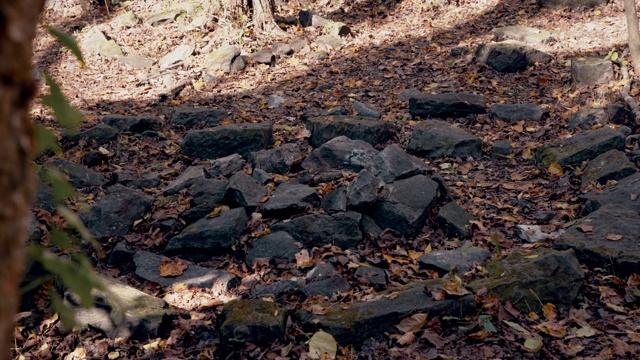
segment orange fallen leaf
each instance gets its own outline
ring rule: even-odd
[[[630,200],[633,201],[637,200],[638,196],[639,195],[635,193],[631,193],[633,194],[630,194]]]
[[[159,270],[160,276],[165,277],[175,277],[183,275],[184,271],[188,268],[188,264],[184,261],[180,259],[176,258],[170,259],[165,257],[161,262],[159,266]]]
[[[535,329],[546,334],[554,337],[561,338],[565,336],[565,328],[560,324],[554,321],[548,321],[535,326],[534,327]]]
[[[580,230],[585,233],[589,233],[593,231],[593,227],[594,226],[585,224],[581,224],[576,227],[576,228]]]
[[[474,339],[479,340],[489,337],[491,334],[486,330],[483,329],[479,331],[468,335],[472,338]]]
[[[557,316],[555,304],[547,303],[542,307],[543,313],[546,319],[550,321],[555,320]]]
[[[548,172],[552,175],[557,175],[555,176],[561,177],[563,174],[563,170],[561,165],[556,162],[553,162],[548,168]]]
[[[606,235],[606,239],[612,241],[618,241],[622,240],[623,236],[618,234],[609,233]]]

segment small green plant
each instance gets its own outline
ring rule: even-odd
[[[619,59],[620,54],[616,48],[614,46],[605,57],[604,59],[606,60],[610,60],[614,62]]]

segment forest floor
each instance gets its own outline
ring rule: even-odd
[[[613,81],[589,89],[572,86],[569,59],[578,56],[605,56],[613,49],[626,48],[626,24],[621,1],[585,11],[539,9],[535,1],[486,0],[453,2],[416,0],[394,1],[324,1],[315,2],[311,8],[325,17],[348,24],[353,33],[341,47],[330,50],[328,60],[313,60],[308,55],[320,30],[292,25],[285,28],[292,37],[306,39],[312,46],[289,57],[280,57],[272,67],[254,64],[235,74],[215,76],[204,82],[201,62],[206,54],[224,43],[238,45],[248,53],[267,48],[278,39],[255,30],[244,21],[229,21],[221,18],[201,28],[188,29],[179,21],[157,27],[139,26],[109,31],[108,35],[130,53],[158,59],[180,44],[197,44],[195,55],[171,73],[175,80],[188,83],[176,98],[159,100],[159,85],[147,80],[157,75],[157,68],[133,70],[117,60],[87,56],[87,66],[82,69],[74,58],[41,29],[35,43],[35,65],[53,75],[69,99],[85,114],[85,128],[97,124],[106,114],[167,116],[169,108],[179,106],[223,108],[231,113],[230,122],[272,122],[276,143],[297,142],[304,148],[302,113],[341,105],[350,110],[355,99],[382,111],[384,121],[394,122],[398,136],[391,141],[405,146],[415,121],[408,112],[408,103],[396,96],[409,88],[429,93],[468,91],[484,95],[489,103],[537,103],[551,113],[545,122],[510,125],[481,116],[465,119],[460,125],[483,140],[483,159],[438,158],[428,160],[429,165],[440,172],[448,184],[453,198],[480,222],[471,241],[492,250],[491,237],[498,238],[503,253],[529,246],[516,237],[515,224],[539,224],[534,214],[539,210],[554,211],[554,218],[543,224],[550,233],[578,217],[581,204],[577,196],[591,188],[580,188],[579,167],[568,169],[560,176],[534,164],[530,151],[546,142],[572,135],[566,125],[573,112],[622,102],[619,96],[621,75],[618,67]],[[597,329],[598,335],[565,334],[562,338],[544,334],[545,344],[539,353],[529,353],[504,324],[496,324],[500,330],[487,336],[459,336],[458,330],[436,327],[455,350],[440,352],[440,358],[570,358],[609,359],[639,356],[638,302],[630,304],[623,300],[628,279],[585,268],[586,278],[577,306],[588,310],[587,322]],[[199,346],[199,333],[215,320],[219,308],[201,308],[182,318],[168,340],[153,339],[147,343],[114,341],[88,328],[64,335],[55,326],[56,320],[47,313],[49,304],[44,290],[35,301],[40,322],[21,330],[14,354],[21,359],[49,358],[70,359],[92,358],[89,354],[104,354],[99,358],[183,358],[206,359],[220,358],[215,345]],[[472,60],[476,45],[492,41],[492,29],[508,25],[525,25],[553,31],[556,41],[536,48],[552,55],[555,61],[506,75]],[[163,128],[165,140],[152,144],[137,143],[139,151],[123,151],[98,170],[106,175],[117,170],[161,170],[168,174],[181,171],[194,162],[180,153],[177,145],[184,134]],[[82,28],[107,24],[124,11],[144,12],[158,2],[151,0],[137,0],[115,5],[110,11],[94,6],[82,12],[71,11],[71,1],[60,1],[43,16],[50,25],[81,35]],[[288,334],[287,342],[260,349],[250,345],[227,354],[228,358],[299,358],[307,346],[299,334]],[[384,337],[382,345],[372,358],[429,358],[429,343],[423,338],[401,343],[398,336]],[[442,234],[427,230],[402,250],[424,252],[426,243],[440,249],[446,241]],[[112,275],[155,295],[161,295],[159,288],[143,287],[138,280],[108,268],[102,259],[95,259],[98,272]],[[232,256],[218,261],[218,267],[243,277],[257,275]],[[490,159],[491,147],[497,139],[511,139],[513,156],[509,159]],[[60,134],[47,109],[37,103],[31,114]],[[293,16],[304,7],[300,2],[292,1],[276,9],[280,16]],[[338,359],[358,358],[358,347],[340,347]],[[268,95],[279,95],[286,99],[284,105],[273,109],[267,106]],[[414,277],[413,264],[397,264],[399,277]],[[520,314],[515,322],[532,328],[534,315]],[[87,149],[74,149],[62,155],[77,162]],[[456,46],[471,49],[467,56],[453,57],[449,54]],[[142,241],[130,245],[138,249],[159,249],[159,245]],[[635,323],[635,333],[620,331],[621,322]],[[316,92],[309,91],[326,82],[334,85],[330,91]],[[569,312],[558,308],[557,321],[567,320]],[[529,203],[525,212],[513,203],[514,198]],[[107,253],[115,244],[115,239],[102,244]],[[605,309],[614,315],[601,317],[598,309]],[[632,85],[631,95],[637,100],[639,89]]]

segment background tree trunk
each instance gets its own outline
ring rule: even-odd
[[[628,34],[628,39],[630,54],[633,61],[633,66],[637,76],[640,72],[640,32],[639,28],[638,19],[635,0],[624,0],[625,15],[626,15]]]
[[[277,26],[274,16],[274,10],[275,8],[273,0],[253,0],[253,22],[255,27],[260,30],[267,31],[275,30]]]
[[[35,91],[35,83],[31,73],[32,41],[44,0],[21,0],[19,1],[0,1],[0,235],[0,359],[11,359],[9,350],[13,345],[14,318],[19,302],[18,285],[22,277],[24,261],[23,252],[29,219],[32,193],[32,165],[30,161],[33,147],[33,131],[28,110]]]

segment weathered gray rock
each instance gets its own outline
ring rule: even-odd
[[[317,37],[315,43],[319,45],[323,45],[328,46],[333,48],[337,48],[343,45],[344,45],[344,40],[338,36],[330,34],[326,34]]]
[[[359,282],[366,286],[371,286],[378,289],[382,289],[386,288],[387,284],[387,279],[385,271],[379,268],[373,267],[369,267],[361,266],[356,270],[355,275]]]
[[[482,114],[486,112],[486,101],[484,96],[471,93],[463,93],[422,94],[409,98],[409,111],[412,116],[422,118],[461,118],[473,114]]]
[[[554,249],[573,249],[581,263],[585,263],[591,268],[597,267],[604,268],[614,267],[610,270],[618,276],[626,276],[632,273],[640,273],[640,216],[637,210],[632,210],[617,204],[607,204],[585,217],[578,220],[567,229],[565,233],[557,238],[554,243]],[[584,231],[584,225],[592,227],[592,231]]]
[[[353,107],[356,111],[358,115],[364,117],[368,118],[379,119],[382,117],[382,113],[374,108],[364,103],[357,101],[353,102]]]
[[[373,205],[377,199],[378,190],[384,185],[384,182],[366,169],[359,172],[355,179],[347,186],[347,197],[349,205],[356,209],[366,209]]]
[[[96,203],[80,210],[80,216],[83,222],[92,235],[99,237],[118,236],[124,235],[128,232],[135,221],[142,218],[145,213],[149,210],[153,202],[153,198],[138,191],[130,189],[121,185],[114,185],[108,189],[105,196]]]
[[[171,239],[163,252],[168,255],[179,255],[189,259],[200,260],[206,260],[212,255],[222,252],[228,252],[231,248],[241,237],[248,219],[246,212],[243,208],[237,208],[222,212],[219,216],[212,218],[204,218],[188,226],[179,234]]]
[[[580,110],[572,115],[567,125],[570,130],[574,130],[578,128],[585,130],[587,130],[597,125],[604,125],[608,123],[609,118],[606,109],[588,109],[586,110]]]
[[[161,69],[167,68],[179,62],[183,61],[193,54],[195,47],[191,45],[181,44],[170,52],[162,57],[159,61],[159,65]]]
[[[187,194],[192,197],[192,201],[195,206],[206,205],[210,208],[209,212],[216,206],[222,203],[226,197],[228,185],[231,183],[225,180],[213,179],[209,179],[201,177],[194,180],[193,184],[188,189]]]
[[[347,190],[345,186],[341,186],[336,189],[328,193],[323,197],[322,202],[322,206],[325,211],[330,212],[338,212],[347,210],[347,205],[348,201],[347,196]]]
[[[345,23],[334,21],[327,21],[323,26],[323,33],[337,37],[344,37],[351,34],[351,29]]]
[[[272,109],[278,108],[286,102],[285,98],[279,95],[273,94],[269,96],[267,102],[267,107],[271,109]]]
[[[73,314],[76,323],[85,326],[90,326],[98,329],[105,333],[110,339],[120,338],[144,341],[151,338],[164,337],[168,334],[173,318],[166,302],[162,300],[114,280],[104,277],[99,280],[105,288],[105,292],[94,290],[92,294],[96,305],[88,309],[80,306],[78,296],[68,291],[65,295],[65,302],[73,308]]]
[[[130,28],[135,26],[139,24],[141,20],[135,13],[131,11],[127,11],[115,17],[112,21],[112,25],[114,25],[117,27]]]
[[[640,173],[636,173],[621,180],[614,186],[608,187],[600,192],[595,192],[593,191],[581,196],[581,199],[586,201],[582,213],[584,215],[591,213],[606,204],[616,205],[626,207],[635,211],[640,211],[640,200],[635,199],[639,193],[640,195]]]
[[[185,11],[177,7],[171,7],[171,8],[158,11],[148,15],[144,21],[152,26],[156,26],[167,23],[174,22],[177,17],[185,12]]]
[[[460,248],[444,251],[436,251],[420,256],[418,260],[419,264],[424,267],[436,270],[442,276],[456,269],[459,274],[463,274],[473,269],[474,265],[481,265],[491,257],[491,253],[485,249],[473,246],[468,241]]]
[[[163,192],[164,195],[172,195],[181,191],[193,185],[193,184],[197,179],[206,177],[205,176],[204,166],[190,166],[181,173],[176,179],[171,182]]]
[[[107,125],[101,124],[97,124],[97,125],[73,135],[64,135],[63,138],[73,144],[77,144],[81,140],[85,140],[90,143],[94,142],[98,145],[103,145],[109,142],[117,137],[117,131],[112,127]]]
[[[373,120],[368,118],[353,116],[332,115],[332,116],[311,117],[307,119],[306,126],[311,133],[310,142],[313,147],[318,147],[339,136],[344,136],[354,140],[361,140],[373,145],[381,144],[387,142],[393,135],[393,127],[391,123],[382,121]]]
[[[361,140],[353,140],[343,136],[339,136],[313,150],[309,156],[302,162],[302,167],[308,170],[317,172],[327,170],[345,170],[357,172],[373,164],[373,159],[378,152],[368,143]]]
[[[67,176],[74,187],[78,188],[93,187],[101,186],[107,183],[107,179],[99,173],[83,166],[62,158],[57,158],[50,162],[48,166],[53,166],[59,170],[63,174]]]
[[[230,73],[244,69],[244,62],[240,56],[241,51],[237,46],[227,45],[223,45],[206,56],[202,65],[211,71],[220,69],[226,73]]]
[[[582,187],[594,181],[604,185],[610,180],[620,180],[637,172],[637,168],[627,157],[624,153],[618,150],[609,150],[590,161],[583,171],[582,182]]]
[[[321,263],[317,265],[307,273],[307,280],[312,281],[325,279],[337,275],[337,272],[334,266],[330,263]]]
[[[287,298],[293,296],[306,297],[307,295],[306,291],[301,283],[297,281],[291,280],[282,280],[266,285],[258,285],[252,289],[251,293],[252,297],[261,297],[272,296],[277,299],[278,298]]]
[[[550,32],[531,27],[523,26],[505,26],[491,30],[495,41],[510,40],[514,40],[519,41],[533,45],[544,44],[548,44],[554,40],[552,37]]]
[[[218,126],[221,120],[227,117],[227,111],[218,109],[200,108],[181,107],[172,109],[170,116],[170,124],[175,127],[183,127],[189,129],[197,127],[211,127]]]
[[[276,42],[272,44],[271,50],[274,54],[282,56],[283,55],[291,55],[295,52],[294,51],[289,44],[282,42]]]
[[[157,188],[160,184],[160,173],[156,172],[152,172],[137,174],[127,170],[122,171],[113,173],[113,178],[115,182],[124,186],[141,189],[146,188]]]
[[[520,121],[533,121],[540,122],[545,117],[549,115],[548,111],[533,103],[527,103],[525,104],[494,104],[491,108],[489,114],[491,119],[499,119],[508,123],[516,123]]]
[[[119,57],[124,55],[122,49],[112,40],[108,40],[106,36],[101,31],[94,27],[89,30],[84,36],[80,43],[80,46],[84,52],[109,58]]]
[[[325,60],[329,58],[329,54],[327,51],[321,50],[317,50],[312,52],[308,55],[309,59],[319,61]]]
[[[316,247],[321,247],[328,244],[334,244],[344,249],[353,247],[362,240],[362,234],[360,230],[360,221],[362,217],[359,213],[353,212],[346,212],[331,215],[321,214],[311,214],[292,219],[287,222],[279,222],[270,227],[272,231],[284,231],[288,233],[297,241],[303,243],[305,247],[309,248]]]
[[[485,266],[489,272],[489,277],[472,281],[469,285],[475,290],[485,287],[501,301],[510,301],[519,309],[524,312],[539,311],[543,304],[551,303],[557,306],[568,307],[572,304],[576,297],[584,279],[584,274],[573,250],[562,251],[540,248],[532,252],[512,253],[502,260],[489,262]]]
[[[239,154],[233,154],[228,156],[217,159],[213,161],[210,168],[205,172],[210,176],[223,176],[228,177],[241,170],[244,165],[244,161]]]
[[[274,192],[272,196],[262,207],[262,211],[265,215],[275,217],[286,217],[297,213],[304,212],[309,207],[317,207],[320,203],[320,198],[315,188],[302,184],[291,182],[286,182],[279,185]]]
[[[391,144],[374,157],[373,173],[379,178],[386,182],[389,182],[406,178],[421,174],[427,174],[433,170],[418,158],[408,154],[397,144]]]
[[[329,297],[339,293],[346,293],[351,291],[351,286],[345,279],[338,275],[334,275],[334,276],[311,282],[305,285],[304,290],[310,295],[323,295]]]
[[[278,303],[255,299],[256,300],[234,300],[225,305],[222,312],[223,322],[220,329],[221,339],[226,342],[251,343],[264,346],[284,339],[286,321],[288,314],[286,309]]]
[[[438,184],[422,174],[413,177],[396,181],[385,185],[381,191],[382,197],[375,205],[373,210],[370,215],[371,217],[381,229],[389,228],[394,230],[406,237],[411,237],[417,233],[422,227],[427,216],[435,203]]]
[[[481,140],[466,131],[441,120],[426,120],[419,123],[415,128],[411,136],[407,151],[416,155],[428,158],[443,156],[461,157],[464,158],[470,156],[476,159],[482,157],[481,149],[482,145]]]
[[[618,104],[609,104],[604,108],[607,113],[610,123],[621,125],[626,125],[631,127],[634,133],[637,126],[636,125],[636,118],[633,112],[622,105]]]
[[[300,10],[298,14],[300,25],[303,27],[311,27],[309,26],[317,27],[321,27],[326,24],[328,20],[323,18],[318,14],[311,10]]]
[[[225,271],[209,268],[202,267],[183,260],[188,267],[184,270],[183,274],[175,277],[164,277],[160,275],[159,268],[162,262],[169,259],[165,257],[148,251],[142,250],[136,252],[133,259],[136,269],[134,274],[148,281],[158,283],[163,287],[174,288],[186,285],[209,289],[213,290],[214,293],[220,294],[232,289],[239,285],[239,279],[234,275]]]
[[[244,208],[248,211],[252,211],[259,206],[261,199],[267,195],[267,189],[261,185],[244,172],[239,171],[230,178],[227,190],[227,197],[235,204]]]
[[[375,337],[393,330],[399,319],[414,313],[427,313],[435,317],[446,315],[461,317],[476,311],[472,295],[454,298],[447,298],[437,301],[432,298],[430,291],[441,291],[444,282],[438,279],[411,285],[401,289],[395,289],[384,292],[376,300],[357,301],[348,309],[331,307],[325,315],[316,315],[309,311],[301,310],[294,314],[294,318],[310,329],[321,328],[332,335],[335,339],[340,339],[341,344],[357,344],[371,337]],[[398,295],[393,297],[383,296],[393,291]]]
[[[498,157],[506,158],[510,157],[511,153],[511,141],[504,139],[500,139],[502,140],[496,140],[494,143],[492,150],[492,158],[500,158]]]
[[[253,124],[234,124],[218,126],[211,129],[195,130],[189,131],[181,144],[182,150],[187,156],[204,159],[215,159],[237,153],[245,158],[252,152],[267,148],[272,143],[272,126],[268,123],[257,123]]]
[[[245,258],[246,263],[250,265],[254,259],[261,258],[268,258],[272,261],[274,260],[295,261],[295,256],[301,249],[296,244],[296,240],[289,234],[283,231],[278,231],[253,240],[251,245],[253,246],[249,249]]]
[[[135,251],[129,248],[126,241],[124,240],[117,243],[115,247],[111,250],[107,264],[112,267],[116,267],[125,266],[131,264]]]
[[[80,158],[80,163],[88,167],[95,167],[100,166],[109,162],[108,156],[104,153],[100,151],[88,151],[82,155],[81,160]]]
[[[559,8],[569,7],[573,9],[583,8],[584,9],[589,9],[598,6],[603,6],[607,4],[607,0],[540,0],[540,5],[544,7],[555,9],[561,9]]]
[[[552,163],[556,162],[562,166],[577,164],[583,161],[593,159],[599,155],[613,149],[623,150],[625,143],[624,137],[619,132],[607,127],[603,127],[598,129],[586,131],[582,133],[576,134],[570,138],[557,140],[551,143],[542,146],[535,151],[535,158],[542,166],[547,167]]]
[[[477,61],[488,65],[497,71],[507,73],[521,71],[537,63],[542,64],[548,63],[553,59],[550,55],[518,41],[509,40],[498,42],[493,42],[486,44],[480,44],[477,49],[475,55]]]
[[[252,172],[252,178],[262,185],[264,185],[271,181],[273,178],[273,176],[265,171],[261,169],[254,169]]]
[[[463,238],[471,238],[471,222],[475,218],[466,211],[454,201],[452,201],[440,208],[438,213],[434,220],[435,223],[447,236]]]
[[[254,152],[249,155],[249,161],[252,165],[254,169],[261,169],[269,173],[286,174],[290,171],[292,166],[296,160],[300,159],[302,155],[298,146],[293,143],[287,143],[276,148]]]
[[[599,58],[575,58],[571,60],[571,71],[574,82],[579,86],[591,86],[610,81],[613,77],[613,66],[611,61]]]
[[[264,49],[251,54],[249,54],[249,58],[253,61],[259,64],[274,65],[275,63],[275,55],[269,50]]]
[[[555,239],[564,232],[563,228],[553,232],[544,232],[542,226],[538,225],[528,225],[520,224],[516,226],[516,233],[518,237],[525,241],[529,243],[534,243],[543,242]],[[553,212],[551,212],[549,217],[553,218]]]
[[[126,132],[136,134],[141,134],[147,131],[157,131],[162,127],[162,123],[156,117],[150,116],[134,116],[112,115],[107,115],[102,118],[103,123],[116,129],[120,132]]]

